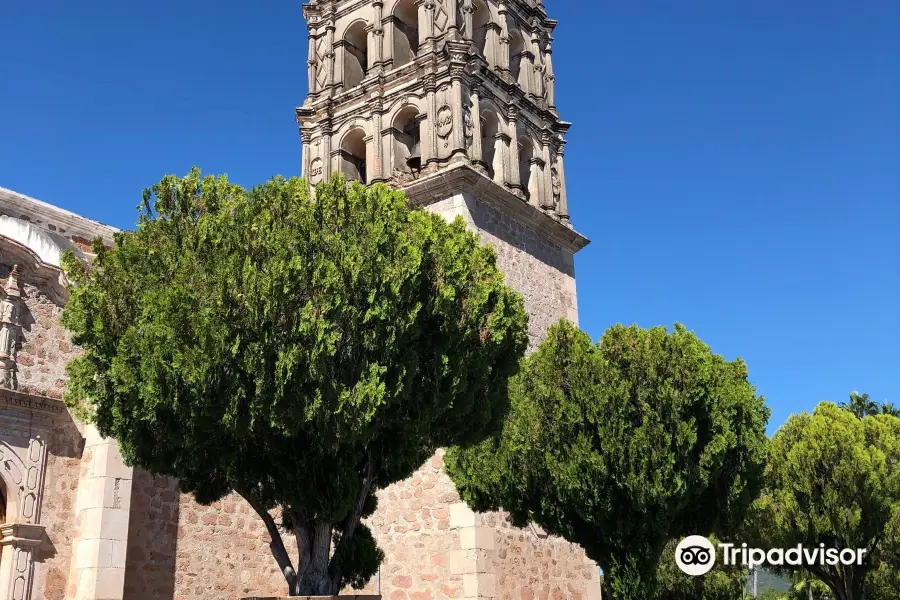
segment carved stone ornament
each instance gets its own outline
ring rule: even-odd
[[[561,193],[561,182],[558,175],[557,169],[555,167],[551,169],[551,180],[552,192],[553,208],[555,209],[559,204]]]
[[[474,136],[474,123],[472,117],[471,110],[467,108],[464,114],[464,133],[467,144],[471,144],[471,142]]]
[[[443,105],[438,111],[435,126],[439,137],[446,138],[453,132],[453,116],[451,107],[448,105]]]
[[[309,174],[308,178],[309,182],[315,185],[322,182],[324,174],[324,166],[322,158],[317,157],[311,161],[309,169]]]

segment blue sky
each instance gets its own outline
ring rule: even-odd
[[[721,354],[746,359],[752,380],[773,409],[770,432],[794,412],[811,409],[822,399],[843,400],[853,388],[900,404],[900,36],[900,4],[895,0],[756,2],[546,0],[551,16],[560,20],[554,47],[558,104],[564,119],[572,121],[566,164],[570,207],[576,227],[594,241],[576,260],[582,326],[595,337],[616,322],[649,326],[683,322]],[[42,0],[6,3],[0,12],[0,184],[121,228],[132,225],[141,190],[167,173],[184,174],[192,164],[250,186],[276,174],[299,175],[300,145],[292,109],[305,98],[307,44],[299,0],[152,2]]]

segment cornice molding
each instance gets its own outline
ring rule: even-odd
[[[574,254],[588,245],[591,241],[573,229],[555,219],[540,209],[525,202],[468,165],[464,164],[450,167],[412,182],[400,188],[413,205],[426,206],[461,193],[467,194],[501,211],[513,220],[531,229],[562,249]]]

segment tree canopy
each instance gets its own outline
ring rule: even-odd
[[[74,289],[62,320],[85,353],[70,363],[67,402],[104,434],[118,439],[125,461],[174,478],[201,503],[210,503],[233,491],[244,497],[266,523],[274,557],[285,576],[291,595],[332,595],[346,585],[361,586],[375,571],[383,555],[360,519],[374,510],[374,490],[408,476],[441,446],[475,443],[498,428],[508,406],[507,384],[527,346],[527,318],[521,297],[505,285],[492,249],[481,245],[460,219],[452,224],[426,211],[408,209],[404,195],[379,184],[370,188],[336,179],[316,187],[314,200],[305,180],[276,178],[248,191],[221,177],[203,177],[196,169],[183,178],[168,176],[143,194],[137,230],[116,235],[114,249],[97,248],[96,265],[88,269],[68,255],[65,265]],[[295,562],[282,542],[282,531],[295,536],[300,554]]]
[[[705,575],[696,577],[685,574],[678,567],[675,560],[675,550],[680,540],[672,540],[666,545],[657,570],[657,587],[656,600],[736,600],[742,597],[742,592],[747,587],[748,571],[740,565],[725,565],[720,561]],[[714,536],[707,536],[715,546],[720,542]]]
[[[859,418],[856,413],[826,402],[819,405],[812,414],[804,413],[792,416],[777,432],[770,443],[764,490],[752,509],[747,531],[761,548],[820,547],[842,549],[866,549],[863,565],[808,565],[803,567],[828,586],[836,600],[863,600],[868,575],[876,576],[883,567],[885,576],[900,570],[900,555],[897,551],[897,533],[900,529],[900,420],[890,415],[872,414]],[[865,406],[866,399],[860,395],[857,406]]]
[[[747,368],[741,360],[727,361],[679,324],[673,329],[614,326],[597,342],[564,320],[550,329],[547,338],[527,360],[510,387],[512,409],[500,433],[472,446],[453,449],[447,455],[448,470],[463,498],[477,510],[507,510],[516,526],[532,521],[580,546],[604,569],[606,585],[614,598],[625,600],[654,598],[657,567],[666,542],[692,534],[726,531],[738,524],[760,489],[765,458],[767,410],[747,378]]]

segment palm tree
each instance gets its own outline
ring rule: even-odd
[[[860,394],[855,391],[850,393],[850,398],[849,402],[841,403],[842,408],[854,414],[861,419],[867,416],[878,414],[880,412],[877,403],[870,400],[868,394]]]
[[[894,403],[886,402],[881,405],[881,414],[889,415],[900,418],[900,408],[895,407]]]

